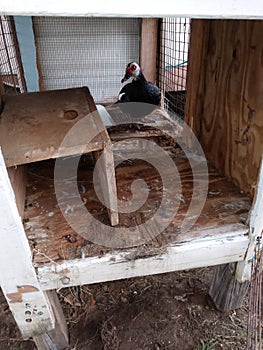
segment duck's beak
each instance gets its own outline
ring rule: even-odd
[[[124,77],[122,78],[121,83],[123,83],[128,80],[131,76],[131,74],[126,71],[126,73]]]

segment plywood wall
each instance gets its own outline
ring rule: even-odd
[[[263,21],[227,20],[208,20],[199,22],[199,33],[193,33],[190,58],[189,76],[199,73],[193,70],[193,64],[196,54],[200,55],[200,46],[203,50],[202,61],[199,65],[200,75],[188,80],[188,95],[194,94],[195,98],[188,102],[187,111],[187,121],[192,123],[193,127],[197,134],[209,161],[235,181],[241,189],[253,195],[257,179],[260,162],[263,152]],[[198,26],[199,20],[195,20],[194,26]],[[204,23],[200,30],[200,22]],[[203,35],[199,36],[201,31]]]

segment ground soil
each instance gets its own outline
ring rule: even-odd
[[[248,310],[248,302],[247,297],[241,309],[225,313],[217,311],[208,295],[209,285],[213,272],[213,268],[198,269],[132,279],[64,289],[58,291],[59,295],[68,324],[70,336],[70,350],[134,350],[138,349],[153,350],[210,350],[214,349],[235,350],[241,350],[246,348],[246,329]],[[21,350],[34,350],[35,346],[32,340],[23,341],[2,294],[0,298],[0,349]]]

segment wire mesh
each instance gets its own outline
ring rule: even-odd
[[[65,17],[34,17],[33,21],[39,61],[43,82],[43,89],[56,89],[88,85],[95,102],[105,103],[115,101],[121,88],[121,80],[126,66],[128,62],[139,60],[139,50],[140,20],[137,18],[103,18]]]
[[[188,52],[190,36],[190,18],[164,18],[161,20],[160,35],[159,62],[158,72],[159,85],[164,97],[164,107],[182,117],[184,116],[184,109],[186,98],[186,80],[187,74]]]
[[[11,16],[6,16],[2,15],[0,18],[0,73],[5,92],[10,93],[24,92],[26,89],[20,55],[17,41],[13,19]]]

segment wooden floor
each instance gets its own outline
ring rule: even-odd
[[[86,233],[86,239],[76,232],[68,225],[57,204],[53,180],[54,160],[48,160],[28,165],[28,183],[27,187],[24,226],[31,246],[35,263],[40,264],[50,262],[60,263],[64,260],[71,260],[85,257],[102,256],[112,250],[101,245],[92,244],[92,237],[98,233],[94,227],[85,227]],[[228,231],[239,233],[246,228],[244,224],[251,202],[248,196],[240,192],[234,184],[216,171],[213,167],[209,165],[209,189],[205,204],[200,216],[190,231],[181,233],[179,229],[184,219],[190,204],[192,195],[193,179],[191,167],[186,157],[180,149],[166,145],[166,149],[172,158],[179,172],[182,185],[182,192],[179,199],[180,204],[177,214],[164,232],[154,237],[140,248],[143,253],[158,251],[170,243],[191,241],[197,238],[216,237],[224,236]],[[157,171],[149,164],[141,160],[132,159],[117,166],[116,172],[118,193],[118,198],[123,201],[130,200],[132,196],[131,185],[135,179],[142,178],[147,184],[149,189],[148,198],[141,208],[129,214],[120,214],[120,222],[119,227],[128,227],[142,224],[154,215],[162,200],[162,180]],[[78,182],[79,192],[89,212],[106,225],[109,225],[107,211],[100,202],[94,190],[93,181],[93,171],[94,165],[92,159],[87,156],[82,156],[78,171]],[[174,204],[171,200],[166,206],[173,211]],[[87,239],[87,230],[90,235],[91,239]],[[164,139],[160,138],[160,142],[164,143]],[[202,179],[202,172],[198,176]],[[137,196],[135,200],[142,199]],[[65,192],[65,198],[69,195]]]

